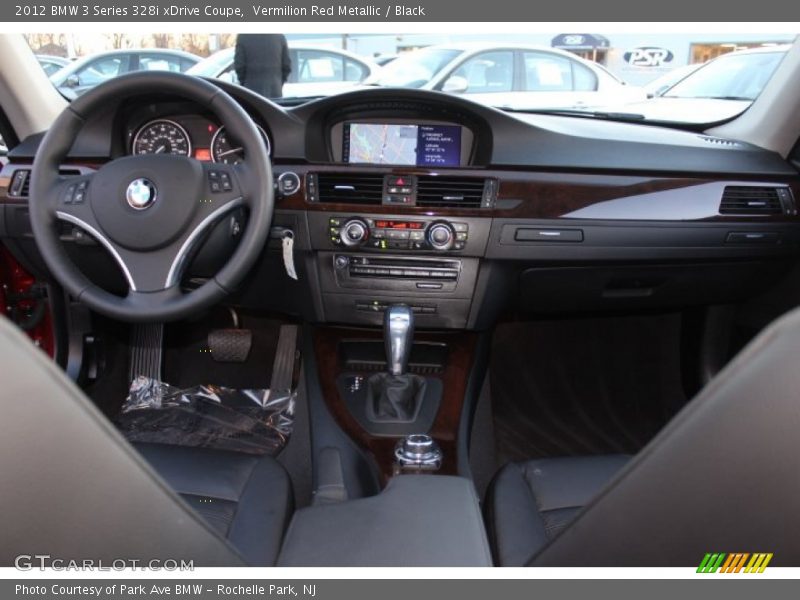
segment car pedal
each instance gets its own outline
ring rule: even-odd
[[[252,331],[248,329],[239,329],[229,328],[213,330],[208,334],[208,346],[212,359],[217,362],[236,363],[241,363],[246,361],[249,355],[252,345]]]
[[[129,377],[131,381],[141,376],[147,377],[161,382],[162,370],[164,323],[152,323],[150,324],[137,324],[131,326],[130,333]]]

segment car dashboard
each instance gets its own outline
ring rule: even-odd
[[[783,158],[748,144],[689,131],[568,116],[507,113],[436,92],[385,89],[359,90],[284,109],[237,86],[216,82],[240,102],[261,131],[271,156],[277,190],[271,242],[253,273],[237,293],[234,303],[296,314],[312,322],[357,325],[379,325],[384,307],[400,300],[414,307],[421,328],[478,329],[489,327],[503,311],[526,313],[645,309],[728,302],[757,293],[783,273],[797,253],[798,221],[796,202],[800,189],[797,173]],[[130,154],[155,153],[185,154],[201,161],[235,162],[246,159],[213,114],[180,98],[145,96],[125,99],[89,120],[63,168],[66,174],[96,169],[109,160]],[[0,173],[0,236],[35,272],[43,272],[27,221],[27,180],[40,135],[22,141]],[[115,267],[88,238],[66,228],[62,236],[77,260],[115,289]],[[194,261],[188,279],[201,279],[229,254],[236,241],[229,224],[220,224]],[[286,236],[291,236],[298,280],[288,278],[278,250]],[[243,225],[247,215],[232,215]]]

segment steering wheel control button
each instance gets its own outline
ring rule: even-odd
[[[81,204],[85,201],[89,182],[86,179],[78,183],[70,184],[67,188],[62,199],[64,204]]]
[[[136,210],[145,210],[154,204],[157,198],[157,190],[153,182],[145,178],[138,178],[131,181],[126,190],[126,199],[129,206]]]
[[[72,204],[75,191],[77,186],[74,183],[68,186],[64,195],[63,202],[66,204]]]
[[[280,174],[277,179],[278,191],[283,197],[291,196],[297,193],[300,189],[301,185],[301,181],[298,175],[294,172],[288,171]]]
[[[88,186],[88,181],[84,180],[77,184],[72,200],[73,204],[82,204],[85,199]]]
[[[230,192],[233,188],[232,181],[229,173],[221,171],[212,170],[208,172],[208,179],[210,191],[214,193]]]

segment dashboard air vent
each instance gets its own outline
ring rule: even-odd
[[[318,201],[322,203],[340,203],[382,205],[384,175],[365,173],[320,173],[316,175],[318,191]]]
[[[442,176],[420,176],[418,179],[416,205],[420,207],[441,208],[491,208],[494,204],[495,191],[496,187],[494,180],[477,178]]]
[[[725,186],[719,210],[719,214],[728,215],[755,216],[765,216],[795,213],[791,194],[788,188],[760,186]]]
[[[8,189],[8,196],[12,198],[29,198],[31,169],[16,169],[13,174]],[[61,169],[60,174],[64,176],[77,176],[81,174],[79,170],[71,169]]]

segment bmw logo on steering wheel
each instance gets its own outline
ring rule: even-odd
[[[145,178],[137,178],[128,185],[126,192],[126,198],[129,205],[136,210],[143,210],[148,208],[156,201],[157,195],[157,191],[155,185],[149,180]]]

